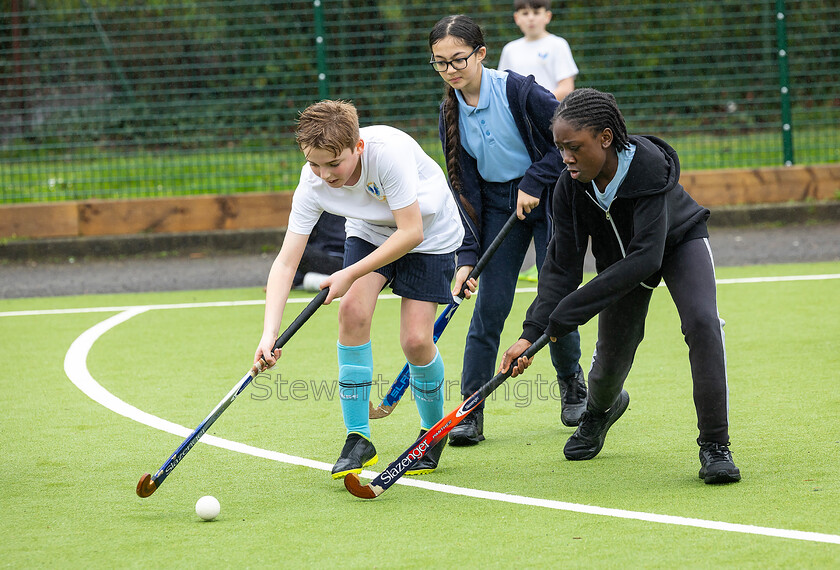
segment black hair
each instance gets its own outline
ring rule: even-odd
[[[463,206],[475,223],[479,223],[475,210],[461,194],[462,187],[460,179],[461,168],[458,159],[460,152],[459,107],[455,91],[450,85],[446,84],[445,90],[444,113],[446,148],[446,164],[449,180],[452,187],[459,195]],[[445,38],[450,36],[459,40],[471,48],[477,48],[485,45],[484,36],[480,26],[467,16],[460,14],[445,17],[436,23],[429,34],[429,47],[432,51],[435,44]]]
[[[516,11],[529,8],[534,9],[544,8],[547,12],[551,10],[551,0],[514,0],[514,11]]]
[[[609,127],[613,134],[613,145],[616,150],[627,150],[630,146],[625,121],[613,95],[590,88],[581,88],[573,91],[564,98],[556,109],[552,119],[552,126],[559,120],[566,121],[576,129],[581,130],[586,128],[598,133]]]

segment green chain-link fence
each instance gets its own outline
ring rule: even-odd
[[[438,160],[437,111],[444,84],[428,65],[427,33],[440,16],[467,12],[483,26],[488,45],[488,66],[495,66],[503,44],[518,37],[510,1],[442,2],[433,0],[193,1],[139,0],[128,4],[118,0],[0,0],[0,202],[17,202],[287,190],[295,186],[303,162],[292,137],[297,112],[321,98],[349,99],[357,104],[363,124],[388,123],[408,131]],[[556,2],[550,31],[568,39],[581,72],[575,83],[615,93],[632,132],[662,135],[678,149],[685,169],[770,166],[840,162],[840,4],[835,0],[709,0],[673,2],[651,0]]]

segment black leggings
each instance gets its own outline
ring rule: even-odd
[[[689,358],[693,383],[693,397],[697,415],[700,441],[728,444],[728,389],[723,327],[724,322],[719,316],[716,301],[716,290],[713,260],[707,237],[688,241],[680,245],[663,261],[661,273],[680,316],[682,333],[689,348]],[[589,404],[595,410],[607,410],[616,399],[630,370],[638,346],[644,335],[644,325],[652,290],[642,284],[599,314],[597,343],[589,378]]]

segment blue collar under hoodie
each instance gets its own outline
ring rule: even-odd
[[[534,342],[543,332],[558,338],[590,320],[604,309],[640,285],[654,287],[659,281],[662,262],[678,245],[689,240],[708,236],[705,222],[711,212],[695,202],[679,183],[680,168],[677,153],[667,143],[655,137],[630,135],[630,140],[636,147],[635,155],[606,215],[594,197],[592,185],[574,180],[566,172],[561,176],[554,191],[554,232],[540,274],[537,297],[527,311],[521,338]],[[590,242],[598,275],[582,285],[584,257]]]
[[[626,176],[636,150],[636,146],[629,143],[629,149],[623,150],[617,152],[618,164],[616,172],[612,179],[608,184],[603,193],[597,187],[594,180],[592,182],[593,189],[596,200],[605,211],[609,210],[610,205],[615,197],[618,189],[624,180]]]

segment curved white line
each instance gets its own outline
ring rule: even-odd
[[[450,494],[523,505],[528,505],[565,511],[658,523],[685,526],[814,542],[840,544],[840,536],[820,533],[757,526],[615,509],[465,488],[419,480],[404,479],[397,480],[398,484]],[[64,369],[70,381],[94,401],[123,416],[141,423],[185,438],[191,434],[192,430],[143,411],[121,400],[109,392],[92,377],[86,366],[87,355],[97,339],[110,329],[150,309],[147,307],[134,307],[111,317],[87,330],[72,343],[65,356]],[[205,434],[199,442],[233,451],[276,461],[328,471],[333,467],[329,464],[259,448]],[[379,473],[363,471],[362,476],[372,479]]]
[[[143,411],[127,403],[110,393],[95,380],[87,369],[86,362],[90,350],[97,339],[110,329],[141,313],[146,312],[147,308],[137,307],[115,315],[87,330],[72,343],[66,354],[64,364],[65,373],[74,385],[93,400],[110,410],[125,417],[157,429],[185,438],[191,434],[192,430]],[[325,470],[331,470],[332,465],[316,461],[267,450],[205,434],[199,442],[237,452],[282,462]]]

